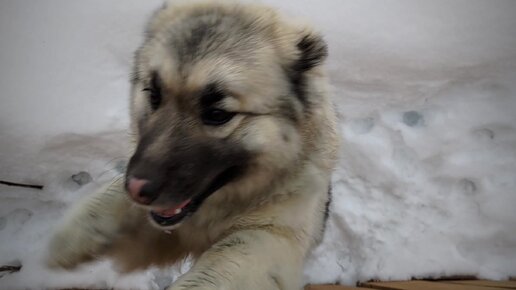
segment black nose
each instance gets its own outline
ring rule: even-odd
[[[142,179],[134,177],[128,177],[126,181],[126,189],[132,199],[136,202],[144,205],[148,205],[152,203],[159,195],[160,187],[158,183],[146,179]]]

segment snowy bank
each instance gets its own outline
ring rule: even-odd
[[[324,241],[309,259],[305,272],[307,281],[352,284],[358,280],[442,276],[466,274],[493,279],[503,279],[516,273],[516,74],[516,2],[509,0],[443,0],[427,2],[400,0],[373,1],[369,0],[268,1],[289,13],[308,18],[323,31],[330,46],[329,70],[343,138],[340,162],[334,177],[334,202]],[[71,1],[67,0],[27,1],[5,0],[0,3],[0,180],[45,185],[43,190],[17,188],[0,184],[0,265],[23,265],[21,272],[0,276],[0,289],[80,286],[85,287],[140,289],[161,289],[188,267],[146,271],[123,277],[114,272],[107,261],[84,267],[73,273],[52,272],[42,267],[41,258],[50,232],[70,205],[122,171],[128,150],[126,143],[128,78],[132,54],[140,42],[143,26],[151,11],[160,5],[161,0]]]

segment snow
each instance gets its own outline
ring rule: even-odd
[[[370,279],[407,279],[413,277],[434,277],[466,274],[493,279],[503,279],[516,274],[516,42],[516,2],[509,0],[442,0],[425,2],[404,0],[331,0],[319,1],[297,0],[280,1],[265,0],[289,13],[310,19],[325,35],[330,47],[329,70],[343,138],[339,165],[334,176],[334,203],[323,243],[315,249],[305,268],[306,281],[350,284]],[[0,289],[16,289],[58,287],[80,287],[130,289],[161,289],[188,268],[188,264],[162,270],[153,269],[125,276],[116,273],[108,260],[82,267],[77,272],[53,272],[44,268],[41,261],[50,232],[72,204],[121,172],[127,159],[128,79],[132,53],[140,43],[144,22],[162,0],[71,1],[65,0],[29,1],[5,0],[0,2],[0,164],[0,180],[5,180],[44,185],[44,191],[0,185],[0,265],[23,265],[21,272],[0,276]]]

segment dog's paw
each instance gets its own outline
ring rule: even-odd
[[[139,212],[132,210],[130,204],[125,194],[122,179],[117,179],[106,187],[91,196],[74,208],[61,227],[57,229],[50,241],[46,261],[47,265],[52,268],[58,268],[71,269],[80,264],[87,262],[104,255],[113,244],[120,234],[124,226],[127,226],[128,221],[137,218],[134,214]]]
[[[86,210],[74,216],[63,226],[58,230],[51,239],[48,248],[48,253],[46,259],[46,263],[49,267],[54,268],[72,269],[81,264],[102,256],[113,242],[118,233],[120,228],[116,221],[110,220],[110,216],[104,217],[99,217],[96,213]]]
[[[112,239],[111,235],[93,225],[70,225],[58,231],[52,238],[49,245],[46,262],[49,267],[54,268],[72,269],[81,264],[92,260],[97,257],[101,256],[109,246]]]

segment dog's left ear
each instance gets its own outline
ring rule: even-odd
[[[328,56],[328,50],[327,45],[321,35],[311,32],[309,33],[305,33],[297,42],[296,47],[298,51],[298,55],[290,65],[288,74],[291,82],[293,91],[299,99],[304,105],[308,105],[309,101],[307,98],[307,81],[306,74],[312,69],[322,64]]]
[[[314,33],[304,35],[297,44],[297,48],[299,51],[299,56],[293,65],[292,69],[297,72],[303,73],[323,63],[328,55],[328,50],[327,45],[322,36]]]

